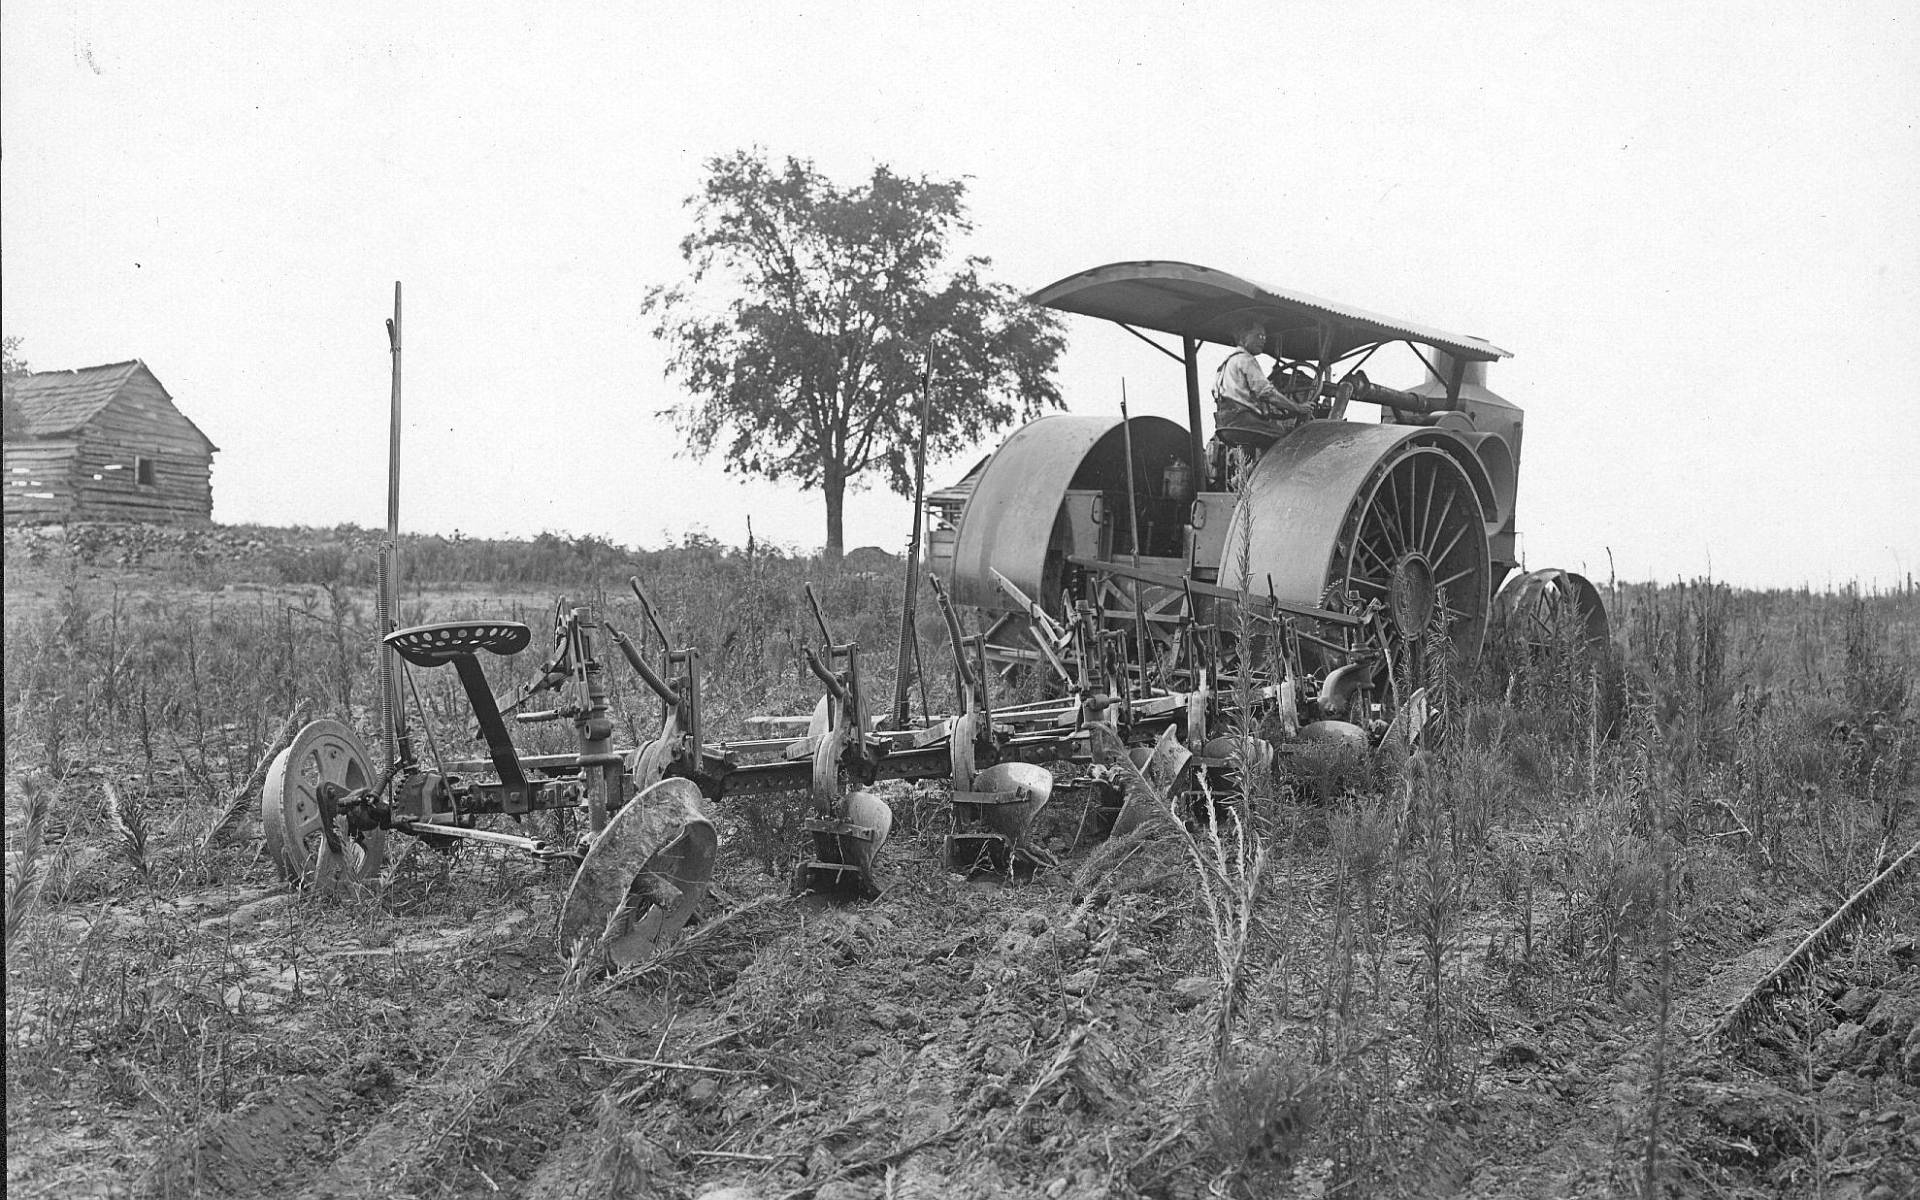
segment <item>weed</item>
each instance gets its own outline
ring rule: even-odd
[[[1204,1113],[1203,1127],[1213,1158],[1235,1179],[1254,1186],[1270,1188],[1285,1178],[1306,1145],[1308,1135],[1320,1117],[1322,1083],[1318,1075],[1294,1059],[1278,1054],[1266,1054],[1246,1064],[1229,1064],[1215,1077]]]
[[[1902,712],[1909,698],[1911,663],[1903,664],[1886,649],[1884,635],[1866,601],[1856,596],[1846,606],[1843,637],[1844,668],[1843,693],[1848,710],[1860,718]]]
[[[10,958],[16,937],[38,898],[44,873],[41,857],[50,806],[50,797],[45,782],[29,775],[22,783],[28,797],[26,819],[18,843],[8,849],[7,858],[4,943]]]
[[[1461,846],[1449,825],[1438,788],[1434,787],[1425,763],[1416,758],[1407,774],[1408,810],[1423,852],[1415,864],[1408,902],[1407,926],[1419,940],[1425,967],[1422,982],[1423,1036],[1422,1055],[1428,1086],[1437,1093],[1451,1093],[1456,1082],[1452,1024],[1454,1005],[1446,961],[1459,936],[1465,897],[1471,878],[1471,869],[1463,869]]]
[[[147,848],[149,830],[146,819],[138,807],[130,807],[123,804],[120,791],[113,783],[107,781],[104,785],[109,820],[121,840],[121,848],[127,860],[145,881],[152,883],[152,863],[148,857]]]

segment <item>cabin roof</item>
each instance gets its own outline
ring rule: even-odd
[[[101,413],[137,374],[144,374],[211,452],[218,449],[184,413],[180,413],[170,394],[140,359],[75,369],[32,372],[9,379],[8,395],[25,417],[27,435],[35,437],[50,437],[75,432]]]

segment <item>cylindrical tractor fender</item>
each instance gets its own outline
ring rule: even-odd
[[[995,570],[1048,610],[1058,609],[1066,556],[1075,552],[1092,553],[1091,524],[1094,518],[1125,521],[1127,435],[1118,416],[1063,415],[1040,417],[1017,430],[993,453],[973,487],[957,528],[951,582],[956,602],[1005,611],[1012,605],[993,580]],[[1188,435],[1180,425],[1159,417],[1135,417],[1130,421],[1137,494],[1146,500],[1153,467],[1188,459]],[[1109,496],[1120,502],[1116,511],[1106,511],[1101,499]],[[1080,503],[1085,510],[1070,511],[1070,500]]]
[[[1445,636],[1463,662],[1476,660],[1484,638],[1491,589],[1487,520],[1498,508],[1492,479],[1467,442],[1455,432],[1431,427],[1324,421],[1308,423],[1268,448],[1242,486],[1217,569],[1221,585],[1301,604],[1343,606],[1352,598],[1380,601],[1382,624],[1394,653],[1414,638],[1426,645],[1444,620]]]

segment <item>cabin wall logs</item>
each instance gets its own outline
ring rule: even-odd
[[[136,378],[75,434],[55,438],[21,439],[4,446],[5,516],[8,521],[119,520],[165,523],[197,523],[211,520],[211,448],[191,423],[155,388]]]

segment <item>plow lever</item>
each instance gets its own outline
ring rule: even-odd
[[[629,585],[641,606],[646,618],[664,647],[668,647],[671,643],[648,598],[642,589],[637,576],[630,576]]]
[[[804,590],[813,614],[822,635],[823,641],[827,647],[831,648],[837,645],[827,621],[823,609],[810,581],[804,585]]]
[[[832,696],[843,704],[848,702],[849,697],[845,686],[840,677],[829,668],[811,648],[802,647],[802,652],[810,668],[822,682]]]
[[[984,668],[978,672],[968,663],[967,649],[968,639],[963,632],[954,605],[937,573],[929,573],[928,577],[948,631],[955,665],[956,687],[962,699],[977,711],[991,714],[984,683],[985,677]]]
[[[650,689],[666,704],[677,707],[683,702],[679,691],[660,677],[643,659],[629,637],[604,620],[603,625],[626,659]]]

